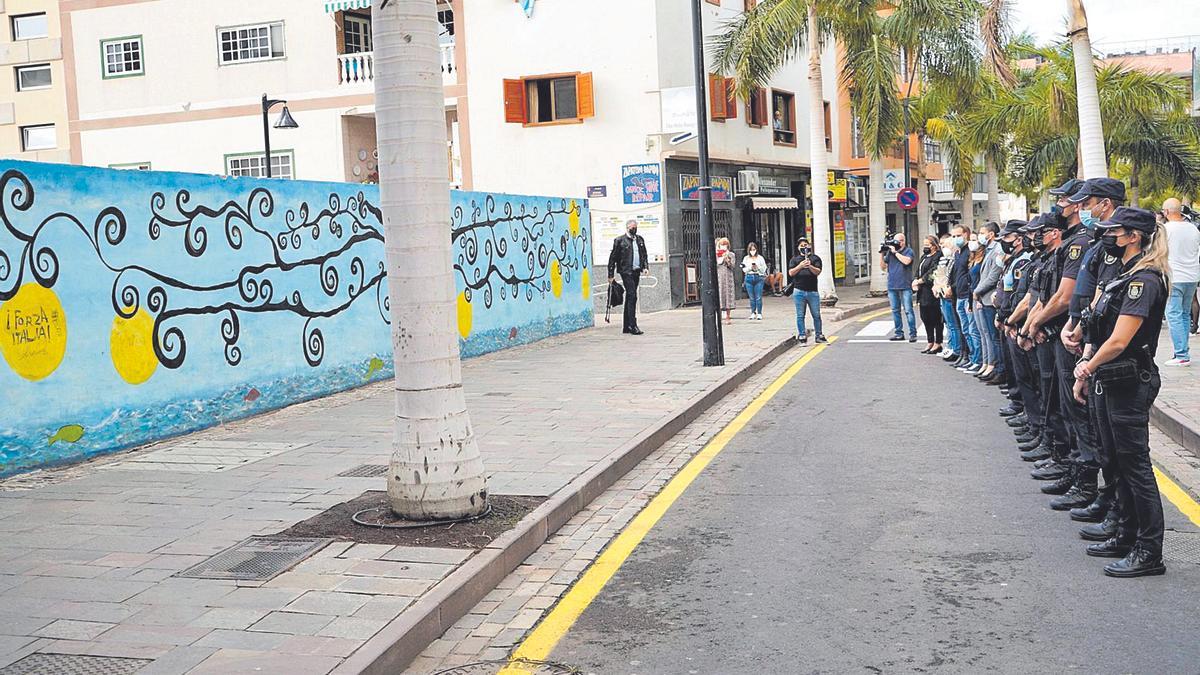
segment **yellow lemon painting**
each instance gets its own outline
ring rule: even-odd
[[[569,211],[568,220],[569,230],[572,237],[578,237],[580,234],[580,209],[575,201],[573,199],[569,205]]]
[[[118,316],[114,319],[110,340],[110,356],[117,372],[128,384],[139,385],[149,380],[157,368],[158,360],[153,349],[153,340],[154,320],[144,309],[140,309],[129,319]]]
[[[586,299],[590,298],[591,289],[590,286],[590,274],[588,269],[585,266],[581,273],[581,283],[582,297]]]
[[[46,378],[58,368],[64,357],[67,345],[67,329],[65,312],[55,292],[35,283],[29,283],[22,286],[12,298],[0,305],[0,352],[13,371],[27,380],[36,381]]]
[[[466,291],[459,293],[457,300],[457,317],[458,329],[460,334],[464,340],[468,338],[471,332],[473,319],[471,302],[466,297]]]
[[[551,290],[555,298],[561,297],[563,285],[562,273],[560,264],[557,259],[551,259],[549,267],[549,272],[551,284]]]

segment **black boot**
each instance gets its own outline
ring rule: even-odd
[[[1038,462],[1047,459],[1051,457],[1051,450],[1043,443],[1028,449],[1021,454],[1021,460],[1029,462]]]
[[[1118,531],[1119,519],[1119,510],[1114,505],[1108,512],[1100,523],[1089,524],[1080,529],[1079,533],[1081,538],[1090,541],[1102,542],[1115,537]]]
[[[1078,474],[1077,468],[1073,465],[1066,465],[1066,472],[1063,476],[1047,485],[1045,485],[1040,489],[1044,494],[1059,495],[1063,495],[1068,492],[1074,484]]]
[[[1086,506],[1071,509],[1070,514],[1071,519],[1078,522],[1095,523],[1099,523],[1103,521],[1108,512],[1113,501],[1107,490],[1101,490],[1091,503]]]
[[[1133,548],[1133,542],[1132,538],[1125,539],[1119,535],[1115,535],[1103,542],[1087,546],[1086,551],[1087,555],[1094,557],[1123,558],[1129,554]]]
[[[1024,408],[1022,406],[1018,406],[1014,404],[1010,404],[1006,407],[1001,409],[998,413],[1001,417],[1012,417],[1020,414],[1024,412]]]
[[[1028,420],[1024,414],[1020,414],[1009,418],[1006,422],[1009,427],[1016,428],[1024,427],[1028,425]]]
[[[1058,481],[1069,475],[1070,471],[1070,467],[1053,460],[1041,468],[1034,469],[1031,473],[1031,477],[1036,480]],[[1069,488],[1069,484],[1063,488],[1063,493]],[[1061,492],[1055,492],[1047,494],[1061,494]]]
[[[1164,574],[1166,570],[1161,554],[1150,550],[1142,545],[1136,545],[1122,560],[1105,566],[1104,573],[1109,576],[1123,578],[1160,575]]]
[[[1024,445],[1024,444],[1040,442],[1041,436],[1040,430],[1035,429],[1031,425],[1026,433],[1016,436],[1016,442],[1020,445]]]
[[[1098,496],[1098,477],[1099,467],[1085,466],[1080,467],[1076,473],[1076,479],[1074,483],[1066,493],[1050,502],[1050,508],[1057,511],[1065,511],[1090,505]]]
[[[1034,469],[1040,469],[1050,465],[1056,463],[1052,455],[1047,457],[1039,460],[1036,460],[1033,465]]]

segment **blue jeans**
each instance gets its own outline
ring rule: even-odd
[[[915,337],[917,332],[917,328],[914,314],[912,289],[889,289],[888,293],[894,324],[894,334],[899,337],[904,337],[904,327],[901,317],[901,307],[902,305],[909,325],[910,336]]]
[[[953,300],[945,298],[941,299],[941,305],[947,336],[947,347],[952,351],[958,354],[962,354],[963,342],[963,336]]]
[[[984,305],[976,308],[978,321],[982,326],[982,339],[987,341],[987,348],[985,352],[987,359],[987,365],[996,366],[1001,365],[999,335],[995,325],[996,311],[994,307]]]
[[[959,298],[956,303],[958,316],[966,344],[970,351],[970,364],[975,365],[980,365],[982,360],[980,334],[974,320],[974,313],[968,311],[969,300],[965,298]]]
[[[1174,358],[1179,359],[1190,360],[1190,354],[1188,341],[1191,313],[1191,301],[1196,291],[1197,283],[1172,283],[1169,297],[1166,307],[1166,317],[1173,346]]]
[[[748,295],[752,314],[762,314],[762,306],[763,290],[765,279],[762,275],[754,274],[744,276],[744,286]]]
[[[797,334],[803,339],[806,335],[806,309],[812,313],[815,335],[822,335],[822,322],[820,312],[820,300],[818,291],[805,291],[797,290],[792,294],[795,307],[797,320]]]

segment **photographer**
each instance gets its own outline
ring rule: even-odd
[[[806,313],[811,313],[813,318],[816,343],[823,344],[828,341],[823,334],[820,312],[820,299],[818,291],[818,281],[823,265],[821,258],[814,254],[811,246],[806,238],[800,238],[797,248],[798,254],[788,261],[788,273],[791,280],[797,323],[797,342],[802,345],[807,344]]]
[[[899,341],[904,339],[904,327],[901,316],[902,305],[909,325],[909,342],[917,342],[917,329],[913,306],[913,260],[914,254],[911,248],[907,247],[904,233],[898,233],[886,237],[880,249],[880,268],[887,272],[888,282],[887,287],[894,325],[894,334],[891,341]]]

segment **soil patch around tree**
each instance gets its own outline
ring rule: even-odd
[[[336,505],[321,513],[280,532],[278,536],[328,538],[359,543],[481,550],[502,534],[512,529],[521,519],[544,501],[545,497],[501,495],[489,495],[491,513],[477,520],[412,528],[397,529],[362,525],[352,521],[353,514],[369,509],[380,509],[387,514],[388,501],[386,491],[367,491],[355,499]]]

